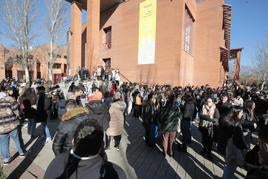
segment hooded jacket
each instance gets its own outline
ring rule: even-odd
[[[72,146],[72,142],[74,135],[75,132],[80,123],[85,120],[89,118],[89,116],[92,112],[89,110],[85,108],[81,107],[76,107],[68,111],[64,114],[62,118],[62,122],[59,125],[56,132],[52,147],[53,151],[56,156],[60,154],[70,150]]]
[[[112,136],[117,136],[122,134],[123,130],[124,120],[124,116],[123,114],[126,107],[126,104],[122,101],[117,101],[112,103],[109,110],[110,116],[109,128],[107,130],[107,135]]]

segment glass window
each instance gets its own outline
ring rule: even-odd
[[[61,68],[61,64],[59,63],[54,63],[53,65],[53,69],[60,69]]]
[[[104,28],[105,37],[104,40],[104,46],[109,49],[111,48],[112,40],[112,27],[110,26],[106,28]]]

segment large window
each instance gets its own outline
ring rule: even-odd
[[[104,46],[109,49],[111,48],[112,42],[112,27],[110,26],[106,28],[104,28],[105,37],[104,38]]]
[[[53,65],[53,69],[60,69],[61,68],[61,64],[59,63],[54,63]]]
[[[192,54],[192,47],[193,39],[192,41],[193,35],[193,26],[194,20],[188,8],[186,7],[185,11],[185,15],[184,30],[184,49],[187,53]]]

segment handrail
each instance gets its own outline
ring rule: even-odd
[[[125,76],[120,72],[119,71],[120,76],[121,76],[129,82],[131,83],[131,81]]]

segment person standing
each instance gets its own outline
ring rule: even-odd
[[[153,140],[151,135],[150,135],[152,131],[151,130],[152,125],[156,123],[156,119],[155,121],[156,115],[156,105],[155,107],[156,100],[153,93],[152,92],[148,95],[148,99],[144,102],[143,107],[143,125],[145,129],[145,140],[146,144],[150,146],[154,146],[155,141]]]
[[[213,132],[214,132],[213,128],[215,125],[218,126],[219,120],[219,114],[218,110],[213,102],[211,98],[208,98],[202,108],[202,111],[200,117],[199,130],[201,131],[202,137],[202,141],[203,149],[202,154],[205,155],[211,159],[212,159],[211,153],[213,142]]]
[[[226,163],[223,174],[222,178],[225,179],[229,179],[234,178],[234,174],[235,172],[237,167],[240,166],[244,165],[244,156],[247,151],[248,150],[247,145],[244,139],[245,139],[243,135],[243,128],[241,122],[243,115],[243,109],[239,107],[235,107],[237,108],[234,108],[233,113],[232,120],[234,124],[233,129],[232,137],[228,140],[226,151],[226,160],[225,158]]]
[[[170,94],[168,97],[168,99],[166,107],[164,110],[164,114],[163,117],[160,122],[160,127],[162,132],[163,140],[163,153],[165,157],[168,153],[168,155],[173,156],[173,145],[175,141],[176,137],[176,133],[181,114],[180,113],[180,109],[178,104],[176,103],[174,94]]]
[[[63,114],[62,120],[59,125],[55,134],[54,140],[53,142],[52,149],[55,155],[56,156],[62,153],[67,152],[72,148],[72,141],[74,137],[74,134],[79,124],[83,121],[88,118],[89,113],[91,112],[85,108],[78,106],[76,102],[73,100],[69,100],[67,104],[66,105],[66,113]]]
[[[75,131],[72,149],[69,151],[56,156],[54,160],[48,166],[43,179],[76,179],[101,178],[118,179],[119,177],[126,178],[126,175],[122,169],[114,165],[106,159],[103,156],[101,152],[104,144],[103,139],[103,128],[94,120],[89,119],[80,123]]]
[[[190,93],[187,93],[184,98],[185,98],[185,103],[182,110],[183,112],[183,116],[181,121],[181,125],[182,141],[182,146],[181,151],[186,152],[187,152],[187,145],[191,143],[191,130],[190,132],[191,125],[191,121],[193,120],[195,108],[195,103],[194,99]]]
[[[18,153],[19,151],[19,156],[23,157],[25,156],[25,152],[23,149],[19,140],[18,131],[18,127],[20,123],[19,119],[18,121],[19,116],[18,105],[17,101],[12,97],[8,95],[5,87],[1,85],[0,88],[0,142],[1,154],[3,161],[4,165],[7,165],[11,160],[9,148],[9,143],[10,137],[14,140]]]
[[[118,87],[120,83],[120,73],[119,69],[116,69],[115,74],[115,81],[117,85]]]
[[[254,109],[255,109],[255,105],[254,101],[250,100],[246,100],[244,104],[244,112],[242,120],[243,132],[244,137],[248,148],[250,148],[250,144],[254,144],[254,141],[252,136],[252,132],[254,132],[256,130],[257,126],[257,120],[255,116]]]
[[[45,143],[47,143],[51,141],[51,137],[49,129],[47,125],[48,113],[50,109],[51,103],[50,99],[49,98],[45,92],[45,88],[44,86],[40,86],[38,87],[37,88],[38,92],[37,97],[37,101],[36,120],[37,122],[41,122],[41,124],[43,131],[43,136],[41,136],[46,138]]]
[[[246,178],[251,179],[256,178],[268,178],[268,125],[266,125],[261,128],[260,129],[258,133],[259,139],[259,141],[257,145],[250,151],[246,154],[245,159],[245,167],[248,172]]]
[[[19,102],[22,103],[23,108],[21,111],[24,115],[25,118],[28,119],[28,133],[31,137],[32,138],[36,137],[35,136],[36,123],[35,119],[36,111],[36,102],[37,98],[36,93],[34,89],[35,88],[26,88],[24,92],[18,99]]]
[[[109,150],[109,146],[112,136],[114,139],[114,146],[118,151],[121,139],[121,135],[123,131],[124,121],[124,113],[126,106],[125,102],[122,100],[120,92],[116,92],[113,98],[113,104],[112,102],[109,111],[110,115],[110,119],[109,126],[106,133],[107,133],[108,137],[108,148]]]
[[[221,98],[221,101],[217,104],[217,108],[219,112],[220,116],[219,121],[218,135],[217,142],[218,142],[217,149],[220,154],[225,155],[226,147],[228,139],[231,137],[232,131],[229,130],[231,129],[230,127],[232,124],[231,120],[232,114],[232,104],[229,102],[227,94],[223,94]]]

